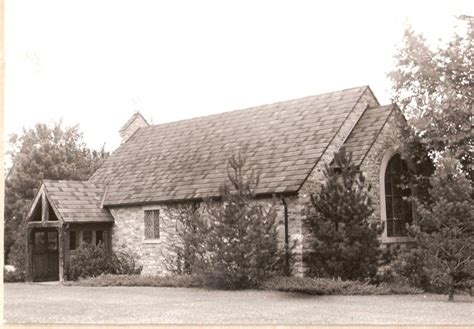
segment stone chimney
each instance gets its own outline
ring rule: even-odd
[[[122,127],[119,131],[119,133],[122,139],[121,142],[122,144],[126,142],[139,128],[149,126],[149,125],[145,118],[137,111],[132,116]]]

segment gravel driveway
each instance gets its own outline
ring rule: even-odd
[[[347,324],[474,324],[474,298],[467,296],[457,296],[457,302],[448,303],[445,296],[433,295],[375,296],[310,296],[295,294],[261,291],[210,291],[202,289],[132,287],[76,287],[56,285],[18,283],[4,285],[4,313],[5,321],[11,323],[51,323],[170,324]]]

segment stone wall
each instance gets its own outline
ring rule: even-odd
[[[127,207],[111,208],[110,210],[115,220],[112,230],[112,248],[115,252],[120,251],[125,251],[129,253],[134,257],[138,264],[143,266],[142,274],[149,275],[163,274],[168,272],[167,258],[174,253],[174,246],[180,242],[180,239],[176,232],[176,222],[167,217],[166,210],[167,207],[140,207]],[[157,240],[145,240],[144,213],[146,209],[160,209],[160,238]]]
[[[175,213],[175,206],[171,205],[155,205],[157,206],[115,207],[110,209],[115,221],[112,230],[112,249],[116,252],[125,251],[133,256],[138,264],[143,266],[142,275],[163,275],[168,274],[175,264],[176,254],[176,246],[180,244],[181,240],[177,230],[177,220],[171,214]],[[303,271],[302,258],[302,242],[303,238],[301,220],[301,208],[298,197],[285,197],[288,209],[288,220],[289,238],[290,244],[295,242],[294,255],[294,262],[293,273],[296,275],[302,275]],[[144,223],[144,211],[151,209],[160,209],[160,238],[156,240],[145,240]],[[284,215],[284,206],[281,200],[278,200],[276,204],[279,241],[282,248],[284,247],[285,236]],[[264,199],[257,201],[269,206],[273,203],[271,199]]]
[[[300,198],[296,196],[292,197],[286,197],[285,200],[287,206],[288,216],[288,225],[289,245],[293,247],[293,264],[292,273],[296,276],[303,276],[304,272],[303,255],[303,247],[304,235],[302,221],[302,206]],[[284,206],[282,205],[279,211],[279,218],[282,218],[279,222],[282,234],[280,241],[284,244]]]
[[[362,162],[360,167],[366,178],[367,184],[370,184],[371,188],[370,193],[373,203],[375,209],[372,218],[373,221],[382,222],[382,213],[380,196],[381,196],[380,176],[385,168],[382,168],[382,164],[384,157],[389,157],[399,151],[401,146],[400,144],[402,139],[400,125],[406,124],[405,123],[398,108],[394,108],[382,130]],[[398,238],[401,243],[404,238]]]

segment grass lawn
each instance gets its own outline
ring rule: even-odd
[[[356,324],[474,324],[474,298],[467,296],[456,296],[457,302],[449,303],[446,296],[434,295],[343,296],[312,296],[290,293],[263,291],[211,291],[203,289],[187,288],[129,287],[85,287],[37,284],[7,283],[4,287],[4,318],[7,323],[50,323],[167,324]]]

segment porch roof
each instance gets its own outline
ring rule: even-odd
[[[43,182],[46,195],[51,204],[59,214],[61,218],[64,222],[113,222],[113,218],[110,212],[106,209],[102,207],[102,200],[105,190],[105,185],[103,184],[86,181],[56,180],[46,180]]]

